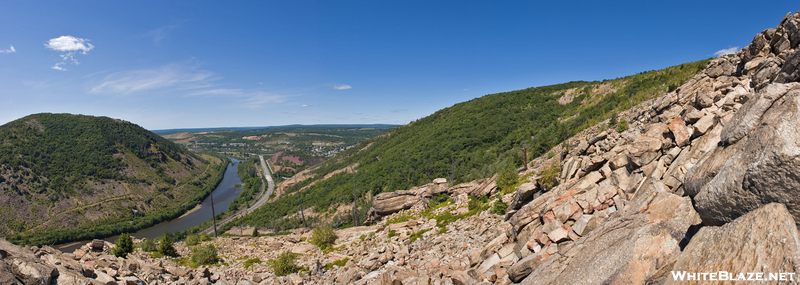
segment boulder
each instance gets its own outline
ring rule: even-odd
[[[728,127],[724,128],[721,134],[721,141],[726,145],[730,145],[736,142],[742,138],[755,128],[760,122],[762,116],[778,99],[782,98],[785,94],[791,90],[800,88],[800,83],[793,83],[789,84],[771,84],[757,92],[754,98],[745,103],[739,111],[735,113],[734,117],[728,123]]]
[[[694,127],[693,136],[698,137],[703,135],[713,128],[716,123],[715,115],[710,113],[705,115],[696,122],[693,127]]]
[[[7,264],[2,260],[0,260],[0,284],[9,284],[11,285],[22,284],[17,280]]]
[[[516,283],[522,281],[525,277],[529,276],[532,271],[538,269],[536,268],[551,256],[544,251],[540,251],[537,253],[532,254],[527,257],[522,259],[511,266],[507,271],[508,276],[510,280]]]
[[[800,53],[796,50],[791,51],[783,65],[781,70],[774,80],[775,83],[781,83],[796,82],[800,77],[800,59]]]
[[[91,241],[91,249],[97,251],[103,251],[105,244],[103,240],[95,239]]]
[[[675,117],[669,124],[669,128],[672,133],[676,143],[679,147],[683,147],[689,144],[690,140],[690,135],[683,120],[679,117]]]
[[[680,255],[675,263],[671,276],[667,276],[665,284],[682,284],[686,281],[685,272],[693,273],[706,272],[726,272],[734,274],[745,273],[763,273],[765,278],[773,274],[784,273],[785,282],[789,279],[788,273],[795,274],[794,278],[800,275],[800,243],[795,220],[783,204],[772,203],[750,212],[725,225],[718,227],[703,227],[694,236]],[[675,271],[680,276],[684,276],[683,280],[674,278]]]
[[[689,199],[660,190],[648,180],[632,201],[622,211],[613,214],[601,225],[583,237],[563,247],[559,246],[559,252],[536,266],[522,284],[643,284],[653,275],[668,266],[671,260],[675,260],[680,254],[679,242],[684,238],[689,227],[701,222]],[[510,278],[518,265],[514,264],[509,270]]]
[[[769,203],[778,202],[786,204],[789,211],[798,221],[800,214],[800,199],[800,135],[800,89],[794,89],[777,98],[766,111],[753,107],[744,108],[723,128],[721,138],[732,144],[726,145],[724,141],[705,156],[685,175],[685,192],[693,198],[695,207],[706,225],[718,226],[731,221],[746,213]],[[785,90],[790,88],[767,86],[764,90]],[[757,99],[745,103],[752,105],[761,105]],[[755,112],[752,115],[744,112]],[[746,121],[740,118],[751,118]]]
[[[525,203],[529,201],[540,188],[537,182],[535,180],[534,182],[524,183],[518,187],[516,192],[512,201],[509,205],[509,209],[514,210],[518,209]]]
[[[705,69],[705,73],[710,77],[715,78],[724,75],[732,75],[736,70],[736,65],[730,62],[728,58],[722,57],[714,60],[710,62],[707,68]]]
[[[373,204],[371,209],[379,216],[384,216],[410,208],[415,204],[420,201],[421,197],[414,192],[405,190],[399,190],[394,192],[380,193],[373,198]]]
[[[631,169],[636,169],[649,163],[661,156],[662,140],[658,137],[654,137],[646,135],[642,135],[636,139],[629,149],[630,153],[628,157],[629,164],[633,166]]]

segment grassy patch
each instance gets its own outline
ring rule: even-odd
[[[425,230],[421,230],[412,234],[411,234],[409,238],[411,242],[413,242],[422,237],[422,235],[426,232],[430,230],[431,229],[423,229]]]
[[[251,259],[247,259],[243,264],[243,266],[246,268],[244,269],[248,269],[252,266],[256,264],[261,264],[262,261],[258,258],[249,258]]]
[[[334,266],[342,267],[346,265],[346,263],[351,259],[349,258],[345,258],[343,259],[337,260],[331,263],[326,264],[324,267],[325,270],[329,270],[333,269]]]
[[[386,223],[387,225],[399,223],[408,221],[415,217],[405,214],[399,214],[401,215],[397,215],[387,220]]]

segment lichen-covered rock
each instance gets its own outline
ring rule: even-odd
[[[732,274],[746,273],[763,273],[766,279],[772,273],[792,273],[796,276],[800,275],[800,240],[794,218],[787,210],[783,204],[772,203],[762,207],[720,227],[703,227],[694,236],[680,255],[671,271],[680,274],[684,273],[717,272],[725,271]],[[666,284],[683,284],[687,279],[675,279],[671,273],[666,279]],[[788,281],[788,276],[784,275],[784,281]]]
[[[754,107],[743,108],[722,131],[723,144],[717,147],[703,158],[686,176],[686,193],[693,197],[694,205],[706,225],[721,225],[731,221],[748,212],[772,202],[785,203],[796,219],[800,218],[800,207],[793,206],[800,204],[800,143],[800,91],[800,84],[778,84],[768,86],[762,90],[770,90],[771,104],[763,103],[761,99],[750,100],[746,103]],[[725,145],[725,138],[730,145]]]

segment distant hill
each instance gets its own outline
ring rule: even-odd
[[[337,205],[352,203],[354,178],[348,170],[352,167],[357,171],[355,182],[362,195],[393,191],[430,183],[433,179],[442,177],[455,184],[493,176],[504,168],[516,168],[522,165],[522,147],[527,146],[529,159],[539,156],[560,143],[587,128],[610,118],[634,105],[675,89],[705,68],[708,59],[653,71],[649,71],[617,79],[591,82],[579,81],[486,95],[438,111],[431,115],[368,140],[309,170],[279,186],[287,193],[302,193],[305,208],[311,208],[327,220],[333,219],[335,225],[352,224],[352,218],[344,212],[337,216]],[[243,223],[266,228],[275,226],[280,229],[291,228],[302,225],[296,216],[275,220],[297,212],[297,199],[292,195],[285,196],[245,217]]]
[[[220,180],[226,164],[220,157],[194,154],[171,142],[130,122],[110,118],[79,115],[42,113],[31,115],[0,126],[0,233],[16,243],[41,244],[83,239],[132,231],[179,215],[201,201]]]
[[[187,132],[195,133],[202,132],[208,132],[228,130],[229,131],[242,131],[261,130],[281,128],[315,127],[334,127],[357,128],[377,128],[396,127],[399,125],[383,124],[323,124],[307,125],[293,124],[295,125],[275,126],[251,127],[238,127],[216,128],[188,128],[174,129],[152,130],[153,133],[164,136],[165,135]]]

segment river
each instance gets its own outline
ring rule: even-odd
[[[243,184],[237,172],[238,165],[240,161],[234,158],[228,157],[232,164],[227,165],[223,178],[218,185],[212,192],[201,204],[183,215],[175,219],[157,224],[151,227],[142,229],[130,235],[136,238],[146,238],[151,239],[162,236],[166,231],[173,232],[183,231],[194,226],[211,219],[212,217],[211,197],[213,196],[214,204],[214,210],[218,213],[224,212],[228,209],[229,203],[241,193],[242,187],[235,187],[235,184]],[[55,246],[55,247],[63,252],[71,252],[89,242],[87,241],[82,241]],[[117,240],[119,236],[114,236],[104,239],[113,243]]]

